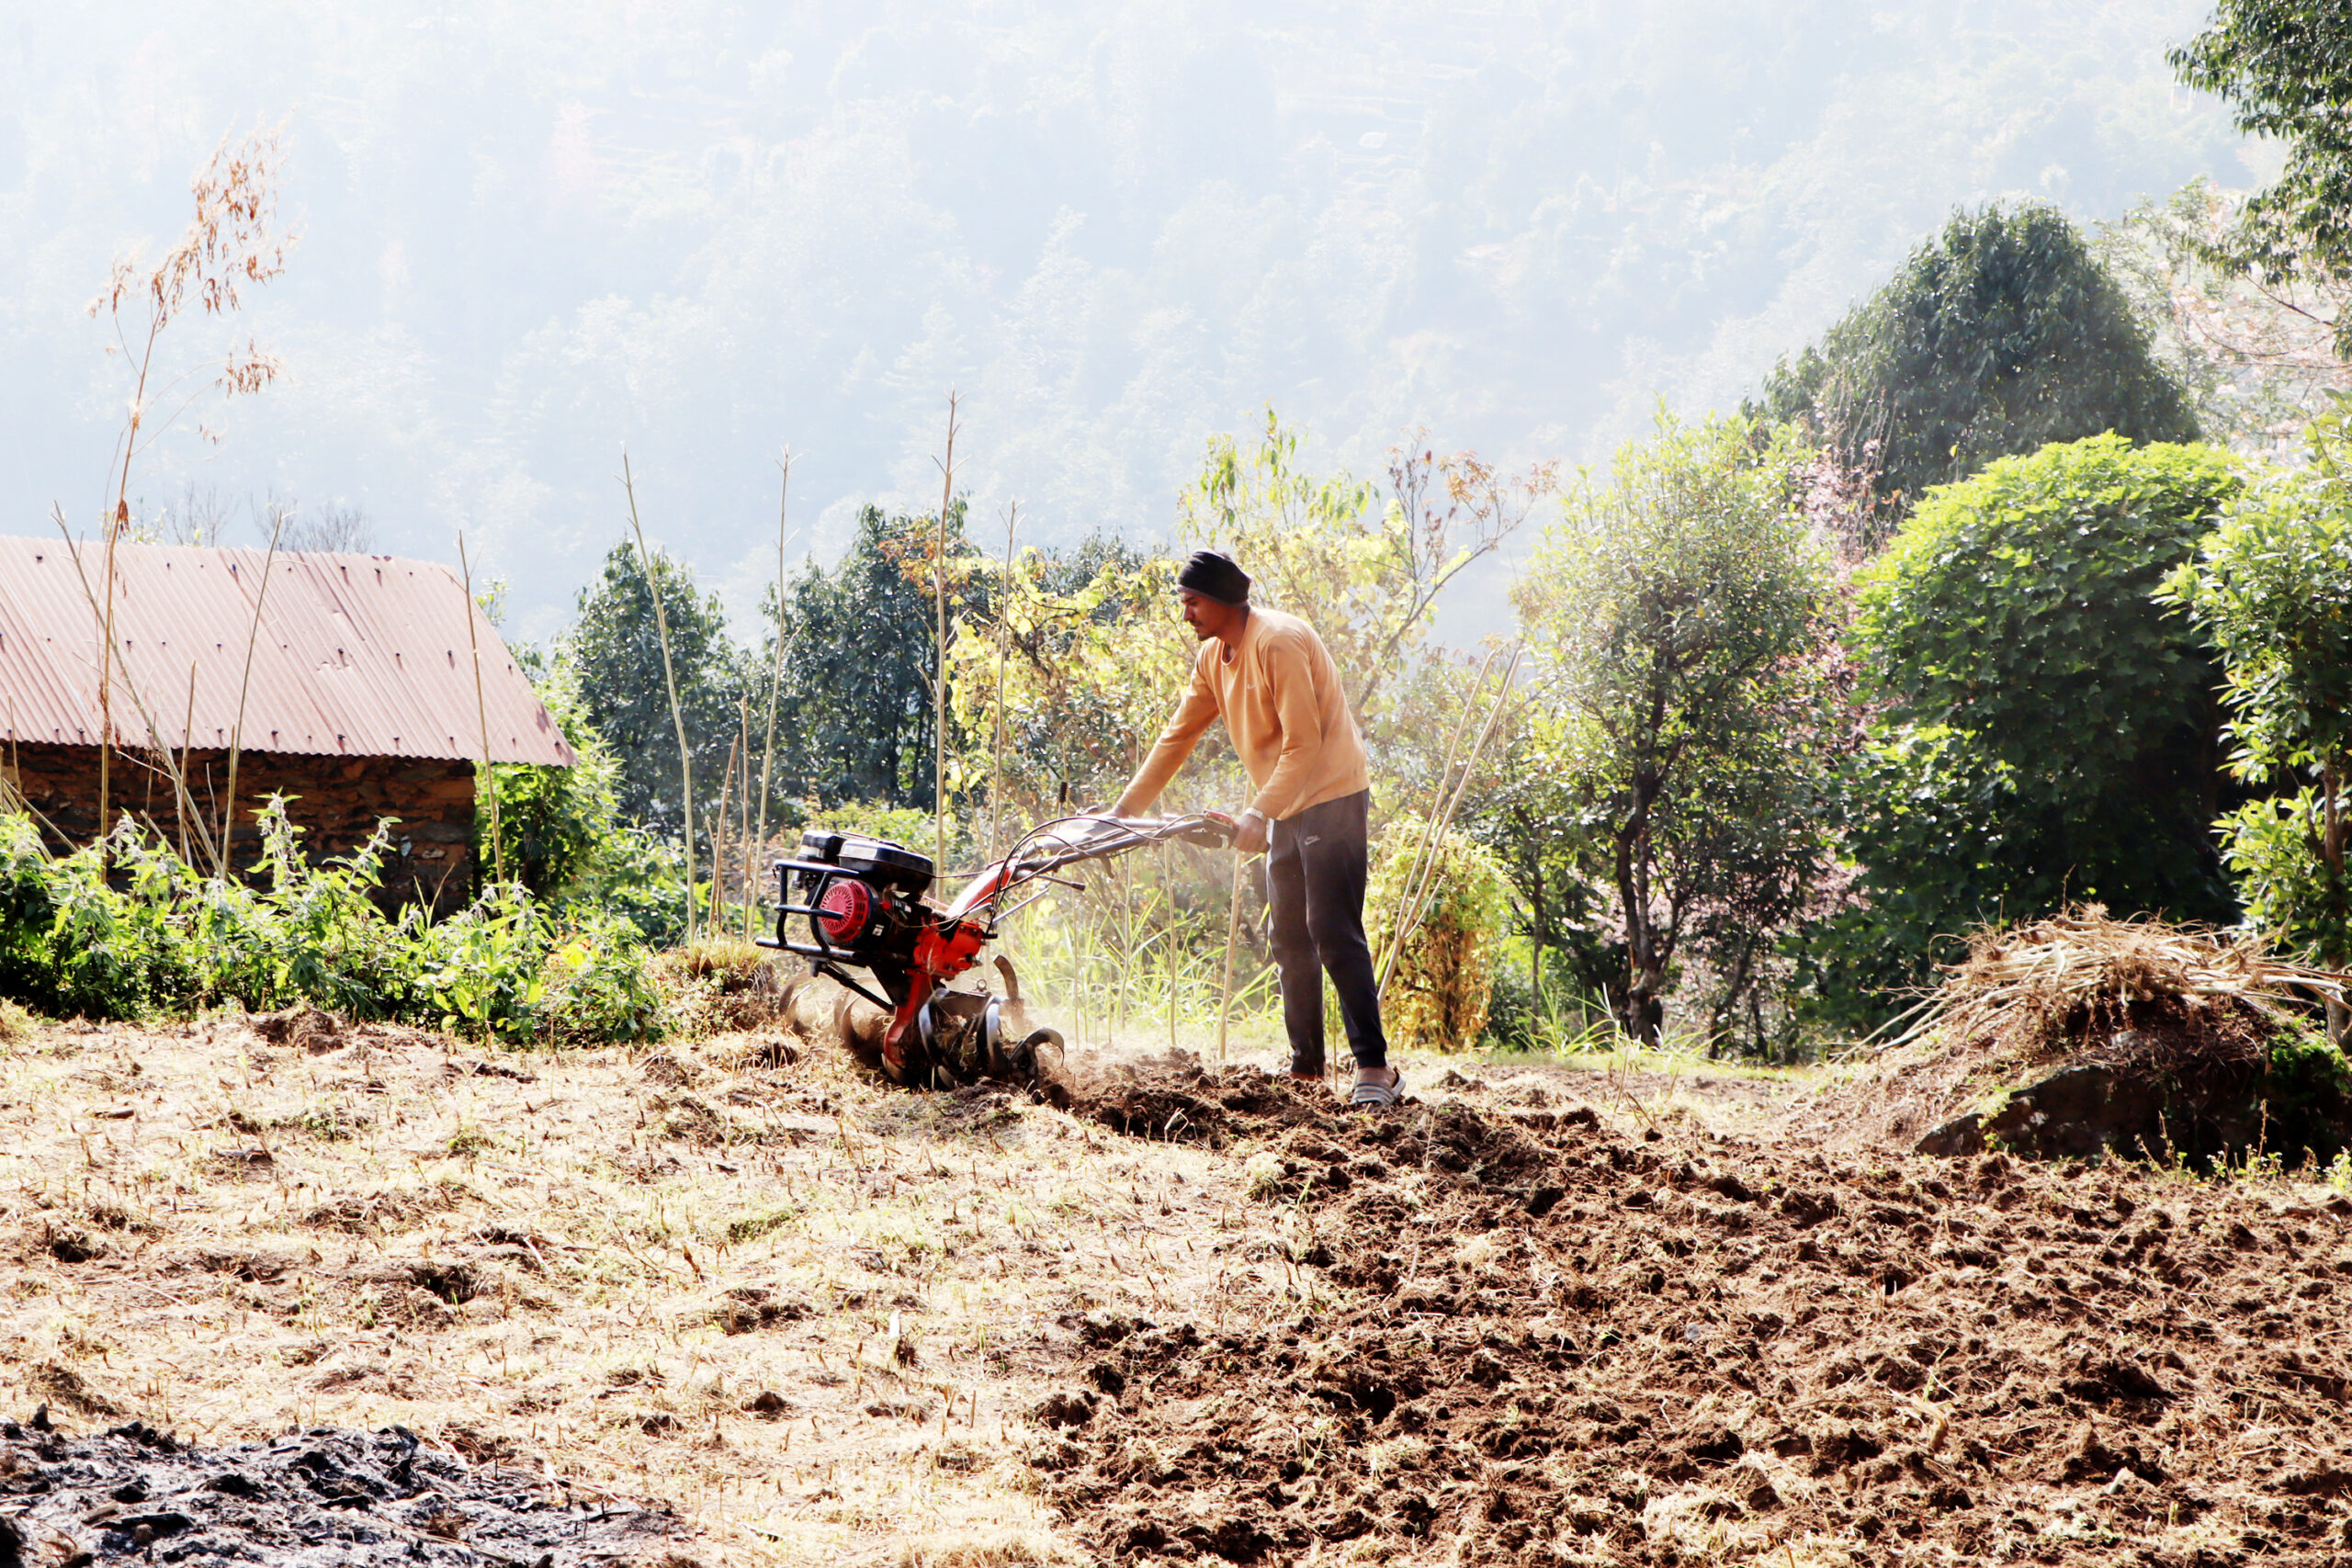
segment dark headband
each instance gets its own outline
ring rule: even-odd
[[[1181,570],[1177,581],[1180,587],[1231,605],[1247,604],[1252,581],[1228,556],[1205,548],[1192,555]]]

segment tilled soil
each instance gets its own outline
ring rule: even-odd
[[[1275,1128],[1309,1126],[1328,1121],[1335,1108],[1332,1092],[1322,1085],[1299,1083],[1250,1067],[1211,1073],[1188,1053],[1173,1052],[1162,1056],[1146,1056],[1113,1063],[1091,1079],[1081,1079],[1067,1108],[1124,1134],[1154,1141],[1204,1144],[1220,1149],[1238,1136],[1261,1135]]]
[[[1858,1163],[1806,1147],[1687,1134],[1620,1136],[1582,1108],[1509,1116],[1452,1105],[1296,1120],[1286,1084],[1163,1068],[1119,1089],[1141,1133],[1260,1141],[1261,1198],[1298,1213],[1292,1265],[1322,1280],[1320,1304],[1287,1325],[1235,1332],[1097,1314],[1079,1384],[1041,1405],[1037,1464],[1077,1535],[1112,1560],[1291,1561],[1342,1542],[1351,1560],[1636,1563],[1976,1562],[2209,1566],[2250,1562],[2352,1562],[2352,1447],[2344,1426],[2352,1373],[2345,1330],[2352,1202],[2319,1189],[2202,1181],[2123,1168],[1893,1157]]]
[[[371,1434],[322,1427],[266,1443],[211,1449],[187,1446],[137,1423],[81,1440],[11,1422],[0,1425],[0,1563],[63,1568],[113,1562],[212,1564],[265,1562],[288,1568],[349,1568],[376,1564],[516,1564],[560,1568],[673,1561],[662,1543],[677,1529],[674,1517],[571,1495],[560,1483],[511,1469],[475,1466],[397,1427]]]

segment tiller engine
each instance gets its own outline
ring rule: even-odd
[[[944,907],[930,896],[936,872],[931,859],[893,842],[818,828],[803,831],[798,857],[775,863],[779,896],[775,940],[760,943],[808,957],[812,972],[829,977],[889,1015],[880,1047],[880,1068],[892,1081],[914,1088],[945,1088],[984,1077],[1023,1080],[1060,1077],[1062,1036],[1049,1028],[1028,1029],[1022,1016],[1018,983],[1007,958],[995,961],[1008,986],[1006,997],[949,989],[947,984],[975,965],[1005,920],[1053,886],[1083,887],[1061,874],[1067,867],[1173,840],[1216,849],[1231,843],[1233,819],[1210,812],[1153,820],[1083,815],[1056,819],[1032,830],[1002,859],[986,867]],[[871,987],[848,971],[865,970]]]

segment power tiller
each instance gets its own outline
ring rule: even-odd
[[[1059,874],[1070,866],[1174,840],[1211,849],[1229,845],[1237,825],[1221,813],[1139,820],[1089,814],[1057,818],[1029,831],[1004,858],[985,867],[944,907],[930,895],[936,871],[931,859],[897,843],[820,828],[804,830],[798,857],[775,862],[779,893],[775,940],[760,943],[808,957],[812,973],[825,975],[888,1015],[879,1051],[881,1069],[892,1081],[913,1088],[946,1088],[985,1077],[1023,1080],[1060,1077],[1063,1038],[1051,1028],[1028,1029],[1021,1014],[1018,979],[1006,957],[997,958],[1009,995],[949,991],[947,984],[972,967],[1003,922],[1056,886],[1082,890],[1083,885]],[[848,972],[864,969],[872,987]]]

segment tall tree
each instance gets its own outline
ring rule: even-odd
[[[684,830],[677,747],[668,700],[651,594],[638,550],[626,541],[608,553],[601,579],[578,595],[578,615],[565,655],[577,675],[580,700],[616,765],[616,795],[621,815],[675,840]],[[739,696],[747,689],[742,657],[730,639],[718,595],[697,593],[689,568],[657,551],[654,557],[695,778],[718,780],[739,729]]]
[[[2187,394],[2152,354],[2150,334],[2118,286],[2062,213],[2043,205],[1957,211],[1939,235],[1921,244],[1891,280],[1792,361],[1783,359],[1768,378],[1759,411],[1771,418],[1801,421],[1847,465],[1874,472],[1878,495],[1905,512],[1933,485],[1957,481],[1997,457],[2111,431],[2138,442],[2196,440],[2199,432]]]
[[[2233,273],[2257,277],[2276,288],[2300,292],[2318,285],[2321,294],[2340,301],[2342,280],[2352,276],[2352,12],[2320,0],[2220,0],[2208,28],[2167,56],[2183,81],[2229,102],[2239,130],[2282,142],[2287,155],[2279,177],[2245,201],[2229,231],[2208,249],[2211,258]],[[2336,309],[2329,319],[2338,356],[2352,358],[2352,315]]]
[[[1792,918],[1826,864],[1832,694],[1820,658],[1833,604],[1828,546],[1807,526],[1796,492],[1807,453],[1787,427],[1760,427],[1745,418],[1713,418],[1694,426],[1664,420],[1653,440],[1620,451],[1609,487],[1581,491],[1544,538],[1517,594],[1537,670],[1530,720],[1534,764],[1576,783],[1616,902],[1627,955],[1616,1005],[1627,1032],[1646,1042],[1660,1038],[1672,968],[1694,931],[1727,941],[1743,931],[1770,931]]]
[[[931,563],[940,529],[935,517],[888,516],[871,504],[862,510],[850,547],[831,571],[812,562],[787,586],[778,741],[778,793],[831,804],[856,801],[929,810],[933,805],[934,613]],[[950,615],[963,615],[985,590],[973,570],[979,557],[964,537],[964,507],[960,500],[951,509],[946,530]],[[763,610],[774,626],[778,605],[772,591]]]

